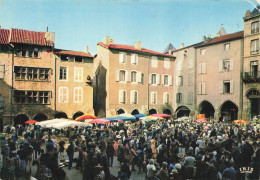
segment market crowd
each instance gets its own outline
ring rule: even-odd
[[[251,124],[198,123],[189,121],[177,123],[171,120],[164,120],[151,123],[142,123],[141,121],[130,123],[99,125],[91,127],[71,127],[59,130],[33,125],[27,126],[5,127],[4,131],[6,143],[1,147],[2,159],[1,178],[13,180],[16,179],[33,179],[44,180],[49,179],[58,180],[69,179],[63,168],[76,168],[82,175],[83,180],[103,180],[117,179],[126,180],[131,179],[131,174],[136,173],[148,180],[156,180],[154,179],[166,180],[170,179],[175,180],[193,179],[196,180],[216,180],[259,179],[260,147],[260,130],[259,123]],[[115,158],[120,164],[117,175],[110,173],[110,167],[114,166]],[[36,174],[31,174],[32,166],[37,166]],[[78,153],[78,158],[74,158],[76,153]]]

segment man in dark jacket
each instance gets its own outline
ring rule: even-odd
[[[109,167],[110,165],[112,168],[113,164],[114,152],[115,152],[114,148],[111,142],[108,142],[107,145],[106,152],[108,160]]]
[[[72,166],[74,155],[75,150],[74,141],[71,141],[69,147],[68,145],[67,154],[69,158],[69,165],[68,169],[70,170]]]

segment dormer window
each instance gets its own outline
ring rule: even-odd
[[[61,55],[61,61],[68,61],[69,59],[70,58],[66,55]]]
[[[16,56],[19,57],[24,57],[35,58],[39,58],[39,55],[38,48],[36,48],[27,50],[21,49],[23,50],[19,49],[16,51]]]
[[[78,56],[75,57],[75,62],[83,62],[83,61],[82,57]]]

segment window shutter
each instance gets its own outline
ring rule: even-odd
[[[219,72],[222,72],[223,70],[223,60],[220,60],[219,63]]]
[[[223,94],[223,81],[220,81],[219,84],[219,93],[222,94]]]
[[[202,90],[201,88],[202,84],[203,83],[199,83],[198,90],[198,94],[201,94]]]
[[[62,87],[60,87],[59,90],[59,102],[62,102]]]
[[[199,66],[199,74],[203,73],[202,72],[202,63],[200,63]]]
[[[179,86],[179,79],[180,78],[176,77],[176,86]]]
[[[134,91],[131,91],[130,95],[131,103],[132,105],[134,102]]]
[[[119,61],[120,63],[124,63],[125,61],[125,54],[124,53],[120,53],[119,56]]]
[[[202,94],[206,94],[206,84],[204,83],[202,83]]]
[[[230,71],[234,70],[233,69],[233,59],[230,59]]]
[[[152,81],[151,83],[152,79],[152,74],[150,74],[149,77],[149,84],[152,84]]]
[[[156,81],[157,85],[160,85],[160,75],[158,74],[156,74]]]
[[[164,81],[165,75],[162,75],[162,85],[164,85]]]
[[[164,91],[163,98],[163,103],[166,104],[166,93]]]
[[[116,71],[116,81],[118,82],[120,79],[120,71],[118,71],[120,70]]]
[[[129,76],[128,71],[125,71],[125,81],[128,82],[129,82],[131,78],[129,78]],[[131,77],[131,72],[130,75]]]
[[[171,87],[173,83],[172,82],[172,75],[169,75],[168,78],[168,82]]]
[[[206,72],[206,63],[202,63],[202,73],[205,74]]]
[[[231,80],[230,83],[230,93],[234,93],[234,80]]]
[[[140,83],[142,82],[142,73],[141,72],[137,72],[137,82]]]

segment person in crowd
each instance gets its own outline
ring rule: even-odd
[[[68,169],[70,170],[72,167],[74,155],[75,149],[74,141],[72,140],[70,143],[70,144],[67,149],[67,151],[66,151],[69,158],[69,164]]]

